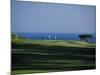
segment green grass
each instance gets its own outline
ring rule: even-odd
[[[13,71],[12,71],[11,75],[15,75],[18,74],[16,75],[21,74],[26,74],[39,73],[43,73],[52,72],[56,70],[15,70]]]
[[[82,41],[76,40],[34,40],[22,39],[18,38],[16,39],[12,39],[12,71],[12,75],[20,74],[33,73],[43,73],[47,72],[64,71],[81,70],[91,69],[95,69],[95,45],[96,47],[95,43]]]
[[[27,43],[32,44],[39,44],[52,46],[56,45],[61,46],[66,46],[79,47],[95,47],[95,43],[88,42],[76,40],[34,40],[20,39],[19,38],[15,40],[16,39],[14,39],[11,41],[16,43],[23,44],[29,44]]]

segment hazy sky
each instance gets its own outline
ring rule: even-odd
[[[88,6],[78,5],[62,4],[41,3],[31,2],[23,2],[17,1],[17,2],[13,0],[12,1],[12,11],[11,15],[12,20],[11,25],[12,32],[53,32],[70,33],[95,33],[96,15],[96,7],[94,6]]]

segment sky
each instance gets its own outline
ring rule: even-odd
[[[18,1],[12,0],[11,7],[11,31],[14,32],[49,32],[66,33],[95,33],[96,29],[96,7],[94,6],[84,5],[80,5],[64,4],[51,3],[35,2],[30,2]]]

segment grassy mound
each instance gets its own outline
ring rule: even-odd
[[[95,43],[81,41],[69,40],[32,40],[20,38],[16,38],[18,39],[12,39],[12,75],[20,74],[33,73],[51,72],[62,71],[81,70],[92,69],[95,69]]]

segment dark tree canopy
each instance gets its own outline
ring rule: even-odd
[[[15,39],[16,38],[16,34],[12,33],[11,35],[12,39]]]
[[[79,36],[80,40],[90,41],[89,40],[90,38],[91,40],[92,36],[91,34],[82,34],[80,35]]]
[[[16,38],[25,39],[24,37],[20,36],[16,35],[18,34],[12,33],[11,36],[12,39],[18,39]]]

